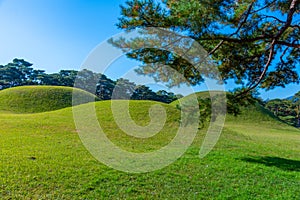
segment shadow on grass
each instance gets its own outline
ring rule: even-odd
[[[272,157],[267,156],[263,157],[253,157],[243,158],[240,160],[253,163],[263,164],[266,166],[274,166],[282,170],[289,171],[300,171],[300,161],[288,159],[277,157]]]

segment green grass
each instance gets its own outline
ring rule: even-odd
[[[72,116],[72,108],[66,108],[46,113],[26,114],[19,114],[0,112],[0,147],[1,151],[0,180],[0,199],[298,199],[300,195],[300,131],[278,121],[259,106],[252,106],[244,109],[241,117],[228,116],[222,135],[214,149],[204,159],[199,159],[198,153],[205,134],[205,130],[200,130],[194,142],[185,154],[179,159],[168,167],[157,171],[141,174],[131,174],[117,171],[106,166],[94,159],[82,144],[77,133]],[[168,143],[172,138],[179,122],[180,113],[173,105],[158,103],[167,109],[168,119],[163,130],[154,137],[147,139],[139,139],[128,136],[120,130],[114,122],[110,107],[111,101],[101,101],[95,103],[98,119],[111,141],[123,148],[135,152],[146,152],[155,150]],[[147,101],[130,101],[130,113],[137,124],[145,125],[150,121],[148,110],[155,102]],[[89,104],[79,105],[80,109],[85,109]],[[122,100],[115,103],[122,104]]]
[[[0,111],[3,111],[17,113],[33,113],[51,111],[60,109],[72,106],[72,98],[73,92],[81,101],[76,101],[76,105],[89,102],[89,99],[96,99],[96,96],[82,90],[74,88],[69,87],[55,86],[21,86],[23,87],[18,87],[7,89],[0,91]]]
[[[211,92],[205,91],[201,91],[203,92],[197,92],[196,94],[192,94],[184,97],[180,99],[174,101],[170,103],[170,105],[175,106],[180,104],[179,100],[180,101],[182,102],[180,103],[184,103],[186,101],[194,100],[194,98],[203,98],[201,99],[210,98],[210,97],[215,95],[219,95],[223,94],[223,91],[209,91]]]

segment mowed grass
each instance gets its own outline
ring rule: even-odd
[[[94,102],[95,99],[98,100],[97,97],[85,91],[76,88],[59,86],[23,86],[2,90],[0,92],[0,111],[10,112],[15,113],[34,113],[50,111],[56,110],[72,106],[72,99],[73,93],[77,97],[74,101],[74,105],[78,105],[84,103],[91,102],[91,98]]]
[[[277,121],[258,105],[243,109],[242,115],[238,117],[228,116],[223,132],[215,148],[203,159],[199,159],[199,150],[206,132],[205,128],[200,130],[194,142],[183,156],[175,162],[167,167],[157,171],[140,174],[133,174],[121,172],[110,168],[99,162],[87,151],[81,142],[75,128],[71,107],[51,112],[31,114],[16,114],[4,112],[0,112],[0,147],[1,151],[0,180],[0,199],[7,199],[299,199],[300,193],[300,131]],[[138,139],[127,135],[117,127],[111,112],[111,101],[95,102],[98,119],[105,132],[112,142],[124,149],[135,152],[143,152],[154,151],[167,144],[175,136],[181,114],[174,106],[158,103],[166,108],[168,116],[166,124],[162,131],[155,136],[148,139]],[[137,124],[146,125],[150,120],[148,113],[149,108],[157,102],[148,101],[130,101],[130,113]],[[79,105],[83,110],[88,105]],[[116,103],[123,104],[122,100]]]

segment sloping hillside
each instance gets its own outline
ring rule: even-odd
[[[55,86],[21,86],[23,87],[18,87],[7,89],[0,91],[0,111],[3,111],[17,113],[34,113],[50,111],[56,110],[72,106],[72,95],[77,96],[76,101],[74,105],[85,103],[97,98],[97,97],[89,93],[79,89],[69,87]]]
[[[148,173],[138,174],[125,173],[108,167],[95,159],[87,150],[81,141],[74,123],[72,108],[61,109],[53,112],[26,114],[0,113],[0,144],[1,148],[0,183],[0,199],[7,199],[297,199],[300,195],[299,187],[300,173],[300,131],[294,128],[278,122],[258,107],[243,109],[242,115],[238,117],[228,116],[224,129],[217,144],[211,152],[203,159],[199,159],[199,151],[206,133],[205,129],[200,129],[194,141],[182,157],[170,165],[162,169]],[[100,101],[95,103],[95,107],[97,118],[108,139],[114,144],[125,150],[136,153],[156,151],[169,143],[175,137],[181,113],[172,105],[158,103],[166,110],[167,118],[165,125],[157,135],[149,138],[137,138],[127,135],[117,124],[112,113],[112,101]],[[145,126],[150,123],[149,109],[158,102],[151,101],[129,101],[129,112],[132,118],[138,125]],[[91,104],[85,104],[75,107],[81,110],[87,110]],[[123,107],[125,101],[114,101],[119,108]]]
[[[257,103],[254,105],[250,105],[246,107],[242,107],[240,115],[236,116],[236,117],[232,115],[228,114],[227,114],[226,118],[228,123],[230,121],[241,122],[260,122],[260,123],[264,122],[277,123],[281,123],[278,118],[276,118],[273,114],[273,113],[266,109],[262,106]],[[220,94],[220,92],[218,91],[210,91],[212,92],[202,91],[204,92],[200,92],[196,93],[196,97],[202,99],[206,98],[210,98],[210,94],[214,95],[215,94]],[[185,97],[181,99],[184,103],[184,101],[188,101],[194,95],[189,95]],[[172,102],[170,105],[174,106],[179,105],[179,100],[175,100],[177,101]]]

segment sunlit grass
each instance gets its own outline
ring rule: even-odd
[[[0,180],[0,199],[7,199],[297,199],[300,195],[299,187],[300,175],[300,131],[277,121],[258,107],[250,107],[239,117],[228,116],[223,133],[215,148],[203,159],[199,159],[199,152],[205,133],[205,129],[200,130],[195,140],[183,157],[164,169],[153,172],[141,174],[130,174],[114,170],[102,164],[92,157],[82,144],[77,133],[72,116],[72,108],[67,108],[51,112],[32,114],[16,114],[0,112],[0,147],[1,151]],[[136,152],[145,151],[153,151],[168,143],[173,136],[178,124],[178,110],[171,106],[159,103],[168,110],[169,118],[164,131],[152,138],[146,139],[138,139],[125,135],[113,121],[110,109],[110,101],[96,102],[98,117],[108,136],[114,143],[127,150]],[[147,124],[149,121],[148,110],[155,102],[145,101],[131,101],[130,106],[130,112],[133,119],[142,124]]]
[[[6,89],[0,91],[0,111],[8,113],[34,113],[50,111],[56,110],[72,106],[72,96],[75,95],[76,99],[80,99],[78,102],[74,101],[76,105],[83,103],[90,102],[90,100],[98,99],[97,97],[85,91],[75,88],[59,86],[21,86],[23,87],[18,87]]]

